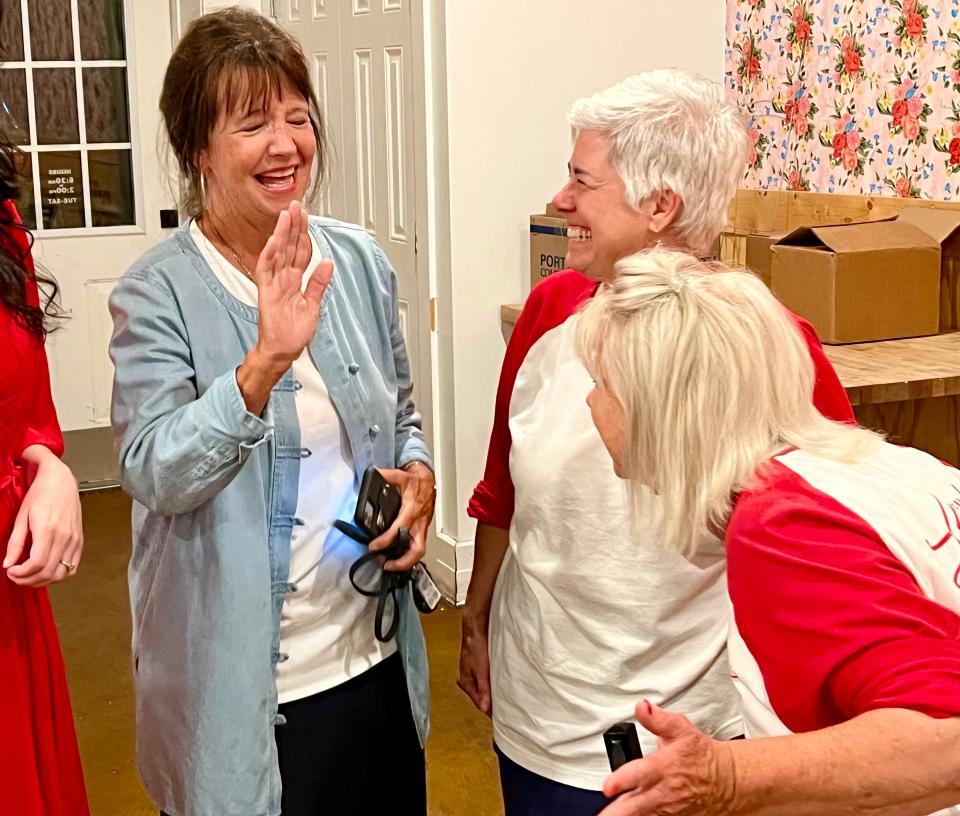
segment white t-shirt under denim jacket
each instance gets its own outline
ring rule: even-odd
[[[133,499],[133,547],[129,575],[132,615],[138,763],[145,786],[156,804],[167,813],[195,816],[280,816],[280,780],[273,729],[279,719],[276,675],[281,657],[281,627],[286,597],[297,593],[298,553],[291,555],[292,531],[303,528],[300,475],[305,459],[292,369],[274,386],[262,417],[247,412],[234,373],[257,340],[257,310],[231,294],[204,259],[185,223],[175,234],[143,255],[118,282],[109,299],[115,329],[109,349],[115,365],[112,417],[122,487]],[[310,218],[310,230],[321,257],[333,259],[335,271],[309,351],[349,443],[355,480],[368,466],[400,467],[414,460],[431,463],[411,396],[412,382],[398,316],[396,279],[384,254],[364,228],[325,218]],[[404,667],[413,717],[422,741],[428,732],[428,676],[425,642],[410,591],[402,599],[397,645]],[[318,523],[337,510],[331,503]]]
[[[363,554],[365,548],[332,528],[335,518],[351,519],[358,492],[349,441],[321,376],[306,347],[292,366],[296,408],[302,451],[296,517],[303,522],[291,531],[289,581],[298,588],[285,596],[280,626],[280,652],[284,657],[277,666],[278,701],[283,703],[313,695],[355,677],[396,651],[396,642],[382,643],[371,634],[377,599],[360,594],[352,586],[348,573],[350,565]],[[193,221],[189,232],[202,255],[228,292],[246,305],[257,308],[257,286],[218,251]],[[301,282],[304,289],[322,258],[317,241],[312,239],[312,256]]]

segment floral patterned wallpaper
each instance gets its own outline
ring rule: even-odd
[[[752,148],[744,187],[866,194],[881,194],[949,200],[960,197],[960,0],[871,0],[727,0],[727,93],[749,114]]]

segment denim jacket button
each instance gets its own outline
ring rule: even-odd
[[[293,383],[293,389],[296,393],[297,392],[301,390],[303,386],[301,382],[298,380],[294,380]]]
[[[312,452],[307,448],[301,448],[300,453],[301,459],[305,459],[311,456]]]
[[[370,427],[369,432],[371,437],[375,437],[380,431],[379,425],[375,424]]]
[[[348,370],[351,375],[356,375],[359,371],[359,365],[355,363],[351,363],[348,367]]]

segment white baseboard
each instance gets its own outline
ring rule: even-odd
[[[473,540],[458,541],[445,534],[441,533],[431,536],[424,562],[447,601],[459,606],[464,603],[473,563]]]

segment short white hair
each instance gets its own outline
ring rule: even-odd
[[[567,117],[575,135],[584,129],[597,132],[611,139],[610,161],[626,185],[627,204],[635,208],[652,194],[668,189],[679,195],[684,206],[674,227],[690,251],[703,252],[709,249],[726,223],[728,207],[745,172],[749,144],[744,119],[736,107],[725,102],[720,84],[680,70],[662,69],[631,76],[605,90],[574,102]]]
[[[616,277],[599,291],[580,315],[576,342],[583,361],[600,387],[607,388],[621,401],[625,414],[623,470],[630,483],[634,512],[643,505],[643,493],[651,488],[662,498],[664,545],[690,556],[726,526],[735,494],[751,484],[760,467],[789,445],[835,459],[854,460],[871,448],[880,437],[870,431],[824,418],[813,405],[815,373],[809,349],[796,323],[760,280],[750,273],[704,263],[685,253],[656,249],[619,260]]]

